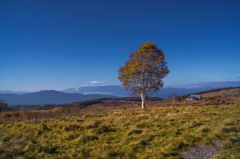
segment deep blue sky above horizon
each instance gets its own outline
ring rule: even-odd
[[[171,72],[165,80],[166,86],[209,81],[227,81],[240,79],[240,1],[236,0],[158,0],[124,0],[118,1],[104,0],[22,0],[0,0],[0,90],[14,90],[29,91],[47,89],[55,89],[60,90],[65,88],[78,87],[89,81],[102,81],[113,84],[119,84],[117,77],[117,72],[127,59],[130,53],[138,48],[140,44],[146,41],[152,41],[165,52],[167,62]]]

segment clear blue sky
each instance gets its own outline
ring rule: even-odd
[[[115,84],[119,84],[117,77],[117,72],[127,59],[130,53],[138,48],[140,44],[146,41],[151,41],[158,45],[165,53],[167,62],[171,72],[165,80],[166,86],[207,81],[220,81],[239,80],[240,76],[240,0],[234,0],[165,0],[121,0],[115,1],[109,0],[8,0],[0,0],[0,90],[21,90],[28,91],[44,89],[61,89],[80,86],[86,82],[96,80]]]

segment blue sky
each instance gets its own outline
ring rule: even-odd
[[[89,81],[100,81],[118,85],[117,72],[127,59],[130,53],[138,48],[140,44],[146,41],[152,41],[165,52],[167,62],[171,72],[164,81],[166,86],[209,81],[220,81],[239,80],[240,74],[240,1],[236,0],[180,0],[123,0],[119,1],[105,0],[27,0],[0,0],[0,90],[16,90],[29,91],[45,89],[55,89],[59,90],[71,87],[78,87]]]

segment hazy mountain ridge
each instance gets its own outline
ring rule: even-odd
[[[151,96],[157,96],[163,98],[168,98],[174,95],[174,96],[178,96],[187,94],[200,92],[214,89],[232,87],[236,87],[240,86],[240,81],[227,81],[223,82],[205,82],[196,84],[192,84],[179,86],[165,87],[161,89],[157,92],[156,93],[152,93]],[[78,88],[74,88],[63,90],[63,92],[73,93],[92,94],[96,93],[99,94],[105,94],[123,97],[126,96],[131,96],[131,93],[123,88],[123,87],[115,85],[108,85],[104,86],[87,86]]]
[[[85,95],[77,93],[66,93],[58,91],[52,90],[45,90],[47,91],[43,91],[31,93],[21,94],[22,95],[16,94],[0,94],[0,99],[9,104],[10,105],[35,105],[54,104],[64,104],[76,102],[93,99],[104,98],[108,98],[106,97],[113,98],[115,97],[113,96],[97,94]]]
[[[125,89],[122,87],[118,85],[106,85],[104,86],[85,86],[78,88],[73,88],[62,90],[63,92],[70,93],[75,93],[88,94],[92,94],[96,93],[101,94],[105,94],[117,96],[130,96],[130,92]]]
[[[0,94],[23,94],[28,93],[30,92],[20,91],[14,91],[4,90],[0,90]]]
[[[131,93],[120,86],[116,85],[105,85],[101,86],[86,86],[78,88],[72,88],[59,91],[52,90],[21,94],[15,93],[9,92],[11,93],[0,93],[0,100],[2,100],[10,105],[24,105],[59,104],[65,104],[74,102],[78,102],[86,100],[102,98],[126,97],[131,96]],[[180,96],[195,93],[216,89],[222,88],[235,87],[240,87],[240,81],[227,81],[225,82],[209,82],[172,87],[164,87],[159,91],[151,94],[151,96],[154,96],[166,99],[172,96]]]

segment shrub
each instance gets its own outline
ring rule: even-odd
[[[136,129],[131,131],[128,133],[128,137],[129,136],[136,134],[141,134],[142,132],[142,130]]]
[[[240,131],[239,129],[238,131],[238,128],[234,126],[228,126],[230,127],[225,127],[221,130],[226,133],[236,132]]]
[[[66,137],[66,138],[68,141],[73,140],[77,138],[78,138],[79,134],[71,134]]]
[[[98,128],[100,126],[101,122],[99,121],[94,121],[93,123],[89,123],[86,127],[90,129]]]
[[[79,155],[81,155],[78,157],[83,158],[90,158],[91,156],[91,152],[92,150],[86,148],[82,148]]]
[[[67,126],[63,129],[66,131],[71,131],[83,129],[82,128],[80,125],[72,124]]]
[[[148,123],[141,123],[137,125],[136,126],[136,127],[142,129],[140,128],[145,128],[149,127]]]
[[[110,159],[114,159],[123,158],[125,154],[123,154],[125,153],[119,150],[110,150],[107,155],[108,157],[106,158]]]
[[[8,109],[8,105],[2,101],[0,99],[0,112],[3,111],[7,110]]]
[[[58,147],[56,146],[46,146],[41,148],[42,150],[43,151],[50,154],[55,153],[57,153]]]
[[[81,136],[80,142],[84,144],[85,144],[92,141],[98,140],[98,137],[94,135],[87,135],[82,137]]]
[[[42,130],[45,132],[47,132],[51,130],[46,124],[42,124]]]
[[[96,132],[98,134],[107,133],[111,132],[115,132],[116,130],[116,129],[108,125],[103,125],[97,129]]]

